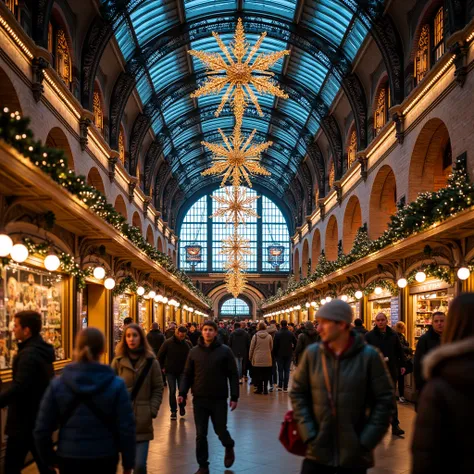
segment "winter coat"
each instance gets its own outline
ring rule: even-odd
[[[133,403],[133,407],[136,423],[136,437],[137,441],[145,441],[154,439],[153,426],[153,419],[156,418],[158,411],[162,401],[163,387],[163,379],[158,361],[154,358],[150,369]],[[111,367],[117,375],[124,379],[127,390],[131,393],[135,383],[146,364],[146,357],[142,355],[134,368],[128,356],[118,356],[112,362]]]
[[[428,354],[423,362],[423,374],[426,382],[418,404],[418,412],[412,446],[413,461],[412,474],[443,474],[447,473],[470,474],[474,473],[474,432],[472,428],[474,424],[474,411],[472,407],[474,396],[474,337],[443,345]]]
[[[198,340],[198,345],[191,350],[187,360],[183,378],[180,387],[180,395],[186,397],[190,387],[194,398],[213,399],[227,399],[229,395],[229,385],[231,401],[237,401],[239,397],[239,382],[238,371],[234,355],[228,346],[220,344],[216,338],[210,346],[206,346],[202,337]]]
[[[401,346],[406,358],[408,358],[412,356],[413,352],[408,341],[403,333],[397,332],[397,335],[399,339]]]
[[[178,376],[184,372],[184,369],[188,355],[191,349],[191,342],[186,340],[180,341],[175,335],[171,338],[166,340],[159,351],[158,358],[160,365],[160,367],[165,369],[165,373],[167,373]]]
[[[283,327],[276,333],[274,341],[273,353],[276,358],[281,357],[292,357],[295,348],[297,343],[297,340],[294,334],[288,329]]]
[[[95,362],[90,363],[73,363],[65,367],[62,375],[52,381],[44,396],[38,416],[34,436],[39,453],[46,465],[54,465],[54,454],[52,440],[53,432],[59,427],[57,455],[64,458],[93,459],[111,457],[121,452],[124,469],[132,469],[135,462],[135,423],[130,399],[123,380],[115,375],[111,367]],[[79,395],[90,396],[89,400],[104,417],[111,419],[112,423],[107,425],[100,419],[83,403],[78,404],[67,420],[62,419]]]
[[[218,330],[217,339],[220,344],[228,345],[229,343],[229,334],[227,330],[223,328],[219,328]]]
[[[265,330],[257,332],[251,341],[249,357],[253,367],[271,367],[273,362],[272,356],[273,342],[272,336]]]
[[[298,338],[296,347],[295,351],[295,355],[296,363],[299,361],[304,351],[309,345],[320,341],[320,337],[315,329],[311,330],[304,329],[302,334]]]
[[[355,326],[353,329],[354,332],[359,333],[363,335],[364,335],[369,332],[368,331],[363,325],[361,326]]]
[[[174,336],[175,334],[175,328],[168,328],[165,332],[165,339],[168,339]]]
[[[386,361],[388,368],[394,382],[397,380],[400,373],[400,369],[405,366],[405,356],[399,339],[396,332],[387,326],[385,333],[382,333],[376,325],[372,330],[365,335],[367,343],[379,349],[387,360]]]
[[[276,325],[272,324],[267,328],[267,332],[274,338],[277,332],[277,330]]]
[[[189,339],[191,342],[194,348],[198,343],[199,337],[203,334],[198,330],[197,329],[193,332],[188,332]]]
[[[425,356],[434,349],[440,345],[441,341],[441,336],[435,332],[432,326],[430,326],[425,334],[420,337],[416,346],[416,348],[413,363],[413,373],[415,382],[415,386],[418,392],[421,392],[425,382],[424,378],[422,374],[422,362]]]
[[[34,428],[41,400],[54,374],[53,363],[55,356],[53,346],[44,341],[41,335],[31,337],[24,342],[18,344],[18,353],[13,361],[12,372],[12,381],[8,389],[0,394],[0,408],[8,407],[8,415],[5,433],[9,436],[19,438],[29,438]]]
[[[250,338],[247,332],[244,329],[240,328],[235,330],[230,336],[229,342],[229,346],[232,350],[235,357],[247,358],[249,353],[250,345]]]
[[[156,356],[158,353],[161,347],[165,341],[165,337],[161,331],[157,329],[152,329],[147,335],[146,337]]]
[[[325,345],[320,343],[314,344],[307,348],[294,375],[290,394],[295,418],[301,438],[308,445],[306,457],[326,466],[350,468],[368,468],[374,465],[373,451],[384,436],[389,426],[391,414],[393,409],[394,391],[387,369],[378,350],[364,342],[364,338],[360,335],[352,332],[353,344],[338,357]],[[322,353],[326,354],[327,368],[335,409],[335,416],[333,416],[326,388],[322,364]]]

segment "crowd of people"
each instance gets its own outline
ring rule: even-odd
[[[90,472],[115,473],[120,459],[125,473],[146,474],[150,441],[154,438],[154,421],[161,406],[165,385],[168,389],[171,422],[184,415],[191,390],[196,436],[197,474],[209,474],[209,452],[207,438],[209,419],[225,451],[224,464],[227,469],[235,462],[234,441],[227,428],[227,414],[238,407],[240,385],[252,384],[255,395],[269,395],[272,391],[288,392],[293,409],[291,419],[297,428],[292,432],[304,446],[305,456],[301,473],[364,474],[374,465],[373,452],[391,425],[393,435],[402,436],[404,432],[399,425],[397,402],[404,403],[404,377],[412,371],[418,393],[417,416],[412,448],[414,474],[455,472],[461,474],[474,473],[474,458],[471,448],[474,438],[469,426],[474,417],[471,401],[474,395],[474,294],[461,294],[451,304],[448,314],[434,312],[431,327],[420,339],[414,352],[407,341],[405,324],[399,321],[392,330],[384,313],[377,314],[373,329],[367,330],[360,319],[354,321],[350,306],[341,300],[334,300],[319,308],[315,320],[296,325],[286,321],[206,321],[202,324],[170,325],[163,333],[155,322],[148,333],[131,320],[126,320],[111,366],[101,363],[106,347],[104,335],[96,328],[85,328],[77,334],[74,349],[74,362],[66,366],[60,376],[54,378],[54,349],[41,338],[41,315],[31,310],[16,313],[14,330],[20,348],[13,364],[13,379],[8,388],[0,393],[0,407],[8,407],[5,473],[20,474],[27,454],[31,452],[41,474]],[[52,436],[58,429],[56,448]],[[398,400],[394,397],[398,385]]]

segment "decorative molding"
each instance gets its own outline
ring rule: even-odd
[[[465,44],[464,42],[460,42],[453,45],[450,50],[455,56],[454,60],[455,70],[454,75],[457,83],[462,87],[464,86],[468,72],[468,59],[469,45]]]
[[[152,198],[148,196],[144,198],[143,205],[143,215],[145,219],[147,218],[148,210],[150,206],[152,199]]]
[[[360,175],[364,183],[367,179],[368,175],[368,161],[367,156],[363,153],[358,153],[357,156],[357,160],[360,164],[361,166],[360,171]]]
[[[128,184],[128,194],[129,202],[132,203],[133,201],[134,196],[134,192],[136,188],[138,183],[138,179],[136,177],[132,177],[131,176],[130,181]]]
[[[113,182],[115,178],[115,174],[116,164],[118,162],[118,158],[116,157],[109,157],[108,162],[108,174],[110,182],[111,183]]]
[[[326,216],[326,210],[325,199],[319,199],[318,202],[319,209],[320,211],[320,215],[321,221],[324,221]]]
[[[339,206],[342,204],[343,196],[343,191],[342,186],[340,181],[335,181],[334,186],[334,188],[336,192],[336,199]]]
[[[33,4],[33,12],[32,32],[32,36],[37,45],[42,47],[47,48],[48,44],[48,26],[51,13],[54,2],[54,0],[36,0]]]
[[[80,136],[79,140],[80,142],[81,150],[84,152],[88,144],[88,130],[89,128],[92,124],[92,120],[88,117],[84,117],[79,120]]]
[[[365,91],[359,78],[354,72],[343,79],[342,86],[350,103],[353,112],[358,143],[358,150],[364,149],[367,145],[367,126],[368,122],[367,111],[367,101]]]
[[[340,179],[343,174],[343,164],[344,146],[343,148],[341,133],[337,122],[333,115],[327,115],[321,123],[321,126],[328,139],[332,154],[335,170],[336,179]]]
[[[36,102],[39,102],[44,92],[44,88],[43,84],[44,78],[44,70],[49,68],[49,62],[45,58],[41,57],[35,57],[32,61],[32,68],[33,80],[31,86],[33,96]]]
[[[389,111],[396,128],[396,137],[399,144],[403,144],[405,136],[404,123],[405,118],[403,114],[402,109],[400,105],[393,106]]]
[[[142,146],[146,133],[151,125],[151,118],[147,115],[140,113],[135,120],[130,137],[130,142],[129,151],[130,155],[129,160],[129,166],[128,170],[131,175],[135,176],[138,163],[140,150]]]

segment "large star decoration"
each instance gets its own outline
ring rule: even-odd
[[[228,179],[232,176],[232,182],[233,186],[240,186],[243,177],[250,188],[252,185],[250,175],[260,175],[269,176],[271,173],[260,165],[260,155],[274,143],[270,141],[252,145],[251,143],[257,130],[253,131],[246,140],[241,134],[240,129],[237,125],[231,137],[227,138],[221,129],[218,130],[223,140],[224,144],[214,144],[203,141],[202,145],[209,149],[214,155],[213,161],[213,165],[202,173],[203,176],[212,175],[224,175],[220,186],[224,186]]]
[[[215,115],[219,116],[226,102],[230,101],[236,118],[237,124],[241,124],[244,112],[248,104],[248,99],[253,103],[259,114],[264,116],[252,87],[260,94],[269,94],[281,98],[289,98],[286,93],[269,78],[275,74],[268,70],[282,57],[289,54],[289,50],[283,50],[267,54],[259,53],[252,62],[266,36],[265,32],[261,34],[257,42],[249,49],[250,45],[246,41],[245,33],[242,21],[239,18],[234,35],[234,40],[230,45],[230,50],[223,42],[218,33],[212,32],[223,55],[216,53],[210,53],[202,51],[190,50],[189,53],[203,62],[207,67],[209,76],[206,82],[190,96],[194,98],[206,95],[219,93],[227,86]]]
[[[237,226],[241,223],[245,224],[248,218],[257,218],[259,217],[252,205],[260,196],[249,196],[247,193],[246,188],[237,186],[225,187],[225,196],[211,196],[219,206],[216,211],[212,214],[211,218],[224,218],[227,224],[232,223]]]
[[[237,231],[237,229],[234,229],[234,232],[228,237],[222,240],[221,254],[226,256],[230,260],[243,260],[245,256],[251,255],[250,242],[249,240],[241,236]]]

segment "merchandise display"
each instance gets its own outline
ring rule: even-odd
[[[123,330],[123,323],[124,319],[131,316],[131,296],[127,294],[122,294],[114,297],[113,304],[113,318],[114,326],[113,330],[114,338],[114,346],[120,341],[122,336]]]

